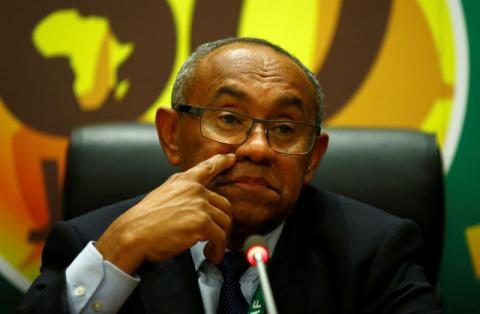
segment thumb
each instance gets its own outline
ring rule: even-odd
[[[185,175],[205,186],[216,176],[223,171],[231,167],[235,164],[236,160],[235,154],[232,153],[228,154],[218,154],[208,159],[201,162],[195,166],[184,172]]]

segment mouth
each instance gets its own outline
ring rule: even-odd
[[[244,190],[254,192],[262,192],[268,190],[272,190],[278,192],[276,188],[267,180],[261,177],[255,177],[243,176],[241,177],[237,177],[229,179],[221,180],[218,184],[219,187],[228,186],[232,186]]]

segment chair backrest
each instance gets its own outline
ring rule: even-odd
[[[414,220],[419,226],[425,240],[425,251],[424,264],[427,276],[432,283],[436,283],[442,250],[444,218],[443,179],[441,160],[435,136],[418,131],[393,129],[344,128],[326,129],[330,136],[329,148],[312,183],[316,187],[333,191],[369,204],[396,215]],[[169,164],[160,147],[155,128],[149,124],[124,123],[97,125],[80,128],[73,131],[68,151],[64,196],[64,218],[69,219],[97,208],[150,191],[178,170]]]

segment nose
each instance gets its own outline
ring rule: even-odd
[[[235,153],[238,160],[250,160],[256,163],[269,163],[275,157],[275,153],[270,147],[265,129],[262,124],[257,124],[252,127],[245,142],[238,147]]]

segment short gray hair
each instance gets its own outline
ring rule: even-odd
[[[176,77],[173,88],[171,97],[172,105],[176,103],[185,103],[188,90],[195,75],[195,71],[198,64],[203,58],[220,47],[230,44],[239,43],[264,46],[269,47],[275,51],[287,57],[300,67],[310,82],[312,83],[315,90],[316,113],[316,125],[320,127],[324,111],[323,91],[314,73],[309,70],[300,60],[279,46],[267,41],[263,39],[246,37],[230,37],[206,43],[199,46],[189,57],[181,67]]]

